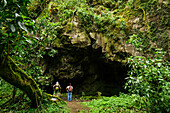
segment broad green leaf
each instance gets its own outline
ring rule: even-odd
[[[15,46],[14,49],[18,48],[18,46]]]

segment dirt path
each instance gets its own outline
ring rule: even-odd
[[[70,110],[71,113],[80,113],[80,111],[84,111],[84,113],[88,113],[88,112],[90,108],[85,107],[87,106],[80,105],[81,102],[75,101],[70,101],[72,102],[67,102],[67,105]]]

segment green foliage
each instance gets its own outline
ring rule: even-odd
[[[29,1],[30,0],[16,1],[11,0],[5,1],[7,0],[2,0],[0,3],[0,5],[3,7],[0,7],[1,8],[0,15],[0,34],[2,37],[0,38],[1,42],[0,44],[4,46],[4,49],[8,50],[7,49],[7,44],[9,41],[13,42],[18,43],[18,39],[23,40],[24,38],[22,37],[24,33],[29,31],[29,32],[33,30],[34,29],[33,24],[34,26],[34,22],[28,17],[27,18],[28,12],[26,6]]]
[[[5,81],[1,78],[0,79],[0,91],[1,89],[0,96],[1,97],[0,100],[1,101],[0,106],[2,107],[2,111],[4,112],[8,112],[10,111],[12,112],[14,108],[15,110],[24,109],[29,103],[30,105],[30,99],[29,101],[28,97],[24,96],[20,98],[22,98],[20,102],[19,102],[19,99],[13,99],[14,93],[14,87],[10,84]],[[15,97],[17,97],[21,95],[22,93],[23,95],[22,91],[17,88],[16,89]],[[8,102],[6,101],[11,102],[11,105],[5,102]],[[21,102],[22,102],[22,106],[20,103]],[[4,106],[5,105],[7,106]]]
[[[38,49],[36,52],[35,50],[38,43],[37,39],[27,37],[27,33],[33,31],[35,34],[35,29],[33,20],[32,19],[28,17],[28,12],[26,7],[29,0],[25,0],[19,1],[7,0],[9,1],[4,0],[5,5],[2,5],[3,3],[3,1],[1,1],[1,7],[2,10],[0,12],[1,17],[0,25],[1,23],[0,34],[2,36],[0,39],[0,44],[1,50],[5,50],[7,51],[9,55],[11,55],[18,64],[19,66],[23,67],[28,74],[31,75],[35,74],[33,71],[35,67],[32,66],[36,64],[33,59],[35,57],[43,57],[38,53]],[[32,67],[33,69],[31,70],[30,71],[28,67]]]
[[[2,105],[8,101],[8,100],[12,99],[14,87],[0,78],[0,100],[1,112],[8,112],[15,113],[13,112],[21,113],[36,112],[40,112],[44,113],[49,112],[58,112],[56,113],[64,112],[68,112],[68,110],[63,108],[67,107],[66,106],[66,105],[60,102],[55,103],[48,100],[44,100],[42,104],[41,102],[39,106],[37,110],[37,108],[31,108],[30,105],[31,102],[27,96],[25,95],[19,100],[17,100],[13,101],[11,105],[5,106],[2,108]],[[15,97],[19,96],[20,95],[24,93],[18,89],[17,89]]]
[[[45,43],[45,46],[55,46],[55,41],[59,36],[60,31],[61,33],[60,29],[61,31],[60,24],[62,23],[58,22],[54,23],[55,22],[49,22],[51,21],[50,16],[48,11],[44,12],[46,13],[44,16],[44,14],[36,20],[37,31],[40,37],[41,37],[41,41],[44,45]]]
[[[101,113],[108,112],[106,113],[117,112],[141,112],[141,111],[137,104],[136,106],[135,100],[136,101],[137,96],[135,95],[130,96],[126,94],[122,94],[122,92],[119,97],[114,96],[110,97],[103,97],[100,99],[94,99],[90,102],[83,102],[84,105],[86,105],[91,108],[90,111],[90,113],[94,113],[93,112],[97,113]],[[143,110],[142,112],[144,112]]]
[[[88,101],[93,99],[97,99],[96,98],[95,96],[81,96],[80,99],[82,101]]]
[[[4,103],[9,99],[10,96],[9,95],[11,95],[14,87],[11,85],[9,83],[5,82],[2,78],[0,78],[0,96],[1,98],[0,98],[1,104],[0,105]],[[7,98],[6,96],[8,96]],[[6,98],[5,97],[6,97]]]
[[[132,56],[129,58],[128,59],[128,63],[131,69],[129,72],[129,77],[127,78],[128,80],[125,87],[129,89],[129,92],[136,94],[139,94],[145,97],[146,97],[145,103],[148,107],[148,111],[161,112],[168,112],[170,111],[169,106],[170,105],[168,101],[170,99],[168,95],[170,94],[169,89],[170,91],[170,85],[169,87],[170,81],[169,77],[170,73],[169,69],[170,71],[169,65],[170,65],[168,61],[164,60],[164,56],[166,53],[167,52],[163,52],[162,49],[156,49],[152,57],[138,56]],[[138,50],[142,51],[143,50],[140,38],[135,35],[133,35],[129,40],[137,49]]]
[[[84,101],[89,100],[96,98],[95,96],[86,96],[85,92],[82,92],[80,99],[80,100]]]
[[[129,92],[143,96],[144,97],[136,102],[139,104],[141,104],[141,106],[148,106],[147,111],[150,112],[169,112],[170,110],[168,106],[170,106],[169,102],[170,98],[168,95],[170,94],[169,89],[170,88],[169,83],[170,79],[169,78],[170,71],[169,70],[169,62],[164,59],[168,59],[166,58],[168,47],[168,34],[167,32],[169,28],[168,25],[167,21],[168,21],[167,17],[169,17],[167,13],[169,9],[166,3],[160,3],[160,1],[152,0],[148,0],[150,1],[141,1],[140,5],[138,5],[139,9],[142,10],[143,14],[143,24],[145,24],[144,30],[137,30],[136,28],[136,35],[135,33],[131,36],[130,37],[128,41],[130,43],[134,46],[134,49],[139,56],[132,56],[128,59],[128,63],[131,69],[129,72],[129,77],[127,78],[127,82],[125,86],[125,88],[129,89]],[[153,21],[156,20],[157,22]],[[151,23],[148,22],[150,21]],[[163,49],[158,49],[161,48]]]
[[[49,113],[53,112],[62,113],[60,112],[68,113],[69,111],[69,110],[64,108],[66,108],[66,105],[62,103],[58,102],[57,104],[55,103],[47,102],[43,104],[40,109],[42,109],[39,111],[46,113],[47,112],[51,112]]]

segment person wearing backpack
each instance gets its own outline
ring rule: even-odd
[[[54,95],[59,96],[59,91],[61,88],[61,87],[58,81],[57,81],[55,85],[53,85]]]
[[[68,101],[72,101],[72,98],[73,86],[72,87],[70,82],[69,86],[66,87],[66,89],[68,93]]]

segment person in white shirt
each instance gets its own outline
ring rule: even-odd
[[[58,81],[57,81],[55,85],[53,85],[54,95],[59,96],[59,89],[61,89],[61,87]]]

